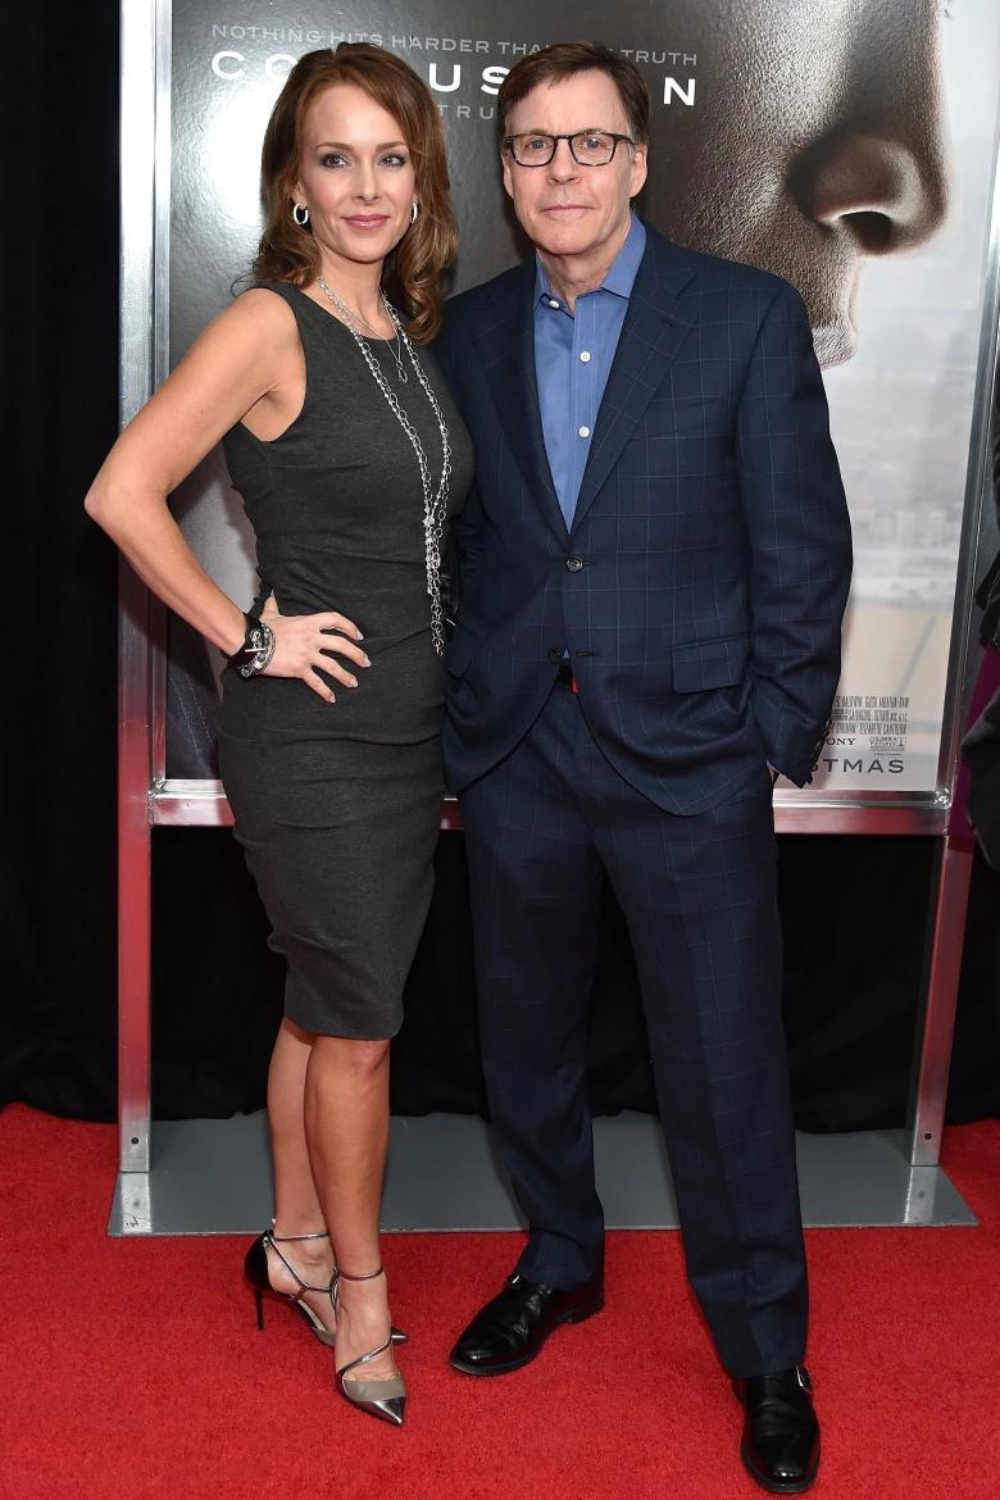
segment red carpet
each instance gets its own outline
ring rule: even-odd
[[[502,1380],[477,1382],[449,1372],[444,1356],[466,1315],[496,1286],[515,1256],[507,1235],[413,1235],[386,1241],[395,1319],[412,1335],[400,1358],[410,1386],[407,1426],[397,1432],[353,1411],[332,1391],[329,1356],[281,1306],[268,1305],[268,1329],[258,1335],[240,1271],[244,1242],[233,1239],[109,1240],[105,1229],[115,1171],[115,1131],[12,1107],[0,1114],[0,1192],[4,1273],[0,1301],[0,1497],[4,1500],[441,1500],[737,1500],[760,1495],[737,1461],[739,1409],[716,1365],[683,1276],[676,1234],[617,1233],[608,1242],[608,1309],[588,1324],[559,1332],[535,1365]],[[944,1164],[983,1221],[981,1229],[812,1231],[813,1335],[809,1360],[824,1425],[824,1463],[814,1493],[821,1500],[991,1500],[1000,1495],[1000,1121],[950,1130]]]

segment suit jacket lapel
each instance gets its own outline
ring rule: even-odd
[[[535,280],[535,267],[533,259],[523,266],[523,275],[510,282],[502,299],[497,302],[495,322],[474,329],[481,351],[485,373],[508,441],[545,519],[563,544],[569,537],[553,482],[546,452],[540,414],[535,366],[533,296]]]
[[[695,298],[679,305],[679,294],[696,273],[690,266],[668,264],[668,269],[657,268],[658,247],[650,243],[639,268],[595,428],[593,442],[576,507],[573,529],[580,523],[620,457],[624,447],[697,318]],[[674,256],[673,247],[665,247]]]

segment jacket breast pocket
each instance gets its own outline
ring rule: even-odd
[[[749,662],[750,652],[749,636],[741,635],[710,641],[689,643],[676,646],[672,650],[673,684],[675,691],[682,693],[694,693],[738,684],[745,678]]]
[[[731,420],[727,401],[721,396],[701,396],[682,398],[672,395],[653,396],[644,414],[645,425],[650,436],[669,436],[675,432],[689,433],[693,431],[719,433],[728,430]]]

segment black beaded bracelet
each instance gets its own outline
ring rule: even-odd
[[[273,657],[275,646],[275,637],[271,627],[251,614],[246,614],[247,633],[244,641],[240,647],[228,660],[228,664],[246,679],[263,672]]]

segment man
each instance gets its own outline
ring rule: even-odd
[[[534,1359],[553,1328],[589,1317],[603,1306],[603,1230],[585,1089],[586,1020],[603,868],[630,927],[692,1284],[745,1407],[744,1460],[757,1481],[778,1492],[805,1489],[817,1472],[818,1432],[805,1370],[806,1279],[780,1006],[781,972],[768,763],[800,784],[808,782],[839,674],[840,631],[850,572],[849,525],[807,320],[799,295],[772,275],[673,247],[630,213],[646,175],[649,94],[635,66],[595,43],[559,44],[521,60],[498,94],[504,183],[536,258],[452,302],[441,358],[477,447],[477,482],[458,529],[462,602],[451,648],[447,772],[462,801],[475,933],[482,1047],[493,1125],[531,1232],[513,1275],[458,1339],[451,1363],[471,1375],[501,1374]]]

